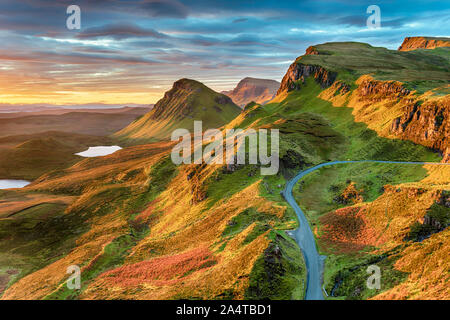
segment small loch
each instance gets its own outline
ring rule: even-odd
[[[84,157],[96,157],[105,156],[113,153],[121,149],[123,149],[119,146],[98,146],[94,147],[90,147],[85,151],[75,154]]]
[[[0,189],[20,188],[22,188],[31,183],[31,182],[24,180],[18,180],[4,179],[0,179]]]

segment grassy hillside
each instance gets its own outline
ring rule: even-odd
[[[173,165],[169,156],[173,143],[161,141],[126,148],[106,157],[85,159],[68,168],[46,174],[22,190],[0,190],[0,277],[3,288],[2,299],[300,299],[304,297],[306,270],[299,247],[285,232],[298,227],[297,217],[281,196],[286,180],[302,169],[330,160],[365,159],[419,161],[439,161],[443,158],[435,151],[412,142],[381,135],[379,131],[379,109],[359,108],[367,116],[362,118],[349,103],[349,96],[358,89],[358,81],[368,71],[375,77],[396,80],[410,72],[412,79],[432,79],[441,85],[445,71],[438,64],[445,60],[446,51],[433,50],[431,61],[440,62],[433,66],[425,61],[428,54],[403,52],[391,60],[392,51],[361,44],[339,43],[315,46],[319,52],[326,47],[330,52],[302,57],[301,63],[309,59],[325,65],[349,86],[345,93],[338,90],[343,87],[324,87],[314,73],[300,80],[296,89],[281,93],[271,104],[250,104],[242,111],[223,96],[192,80],[179,80],[151,112],[116,134],[130,144],[167,138],[175,127],[192,129],[193,119],[204,120],[204,131],[208,126],[228,128],[275,128],[280,130],[280,171],[274,176],[261,176],[259,164],[230,167],[223,165]],[[327,255],[324,278],[326,290],[336,298],[425,298],[433,296],[447,298],[446,287],[448,262],[445,258],[445,249],[448,245],[448,230],[436,229],[447,221],[447,193],[450,185],[448,168],[365,164],[323,169],[307,177],[295,187],[295,196],[308,217],[321,252]],[[365,270],[369,264],[379,264],[385,275],[382,291],[369,291],[364,285],[367,276]],[[67,265],[78,264],[82,270],[82,289],[73,291],[65,286]],[[395,63],[416,60],[407,54],[419,54],[414,65],[403,64],[396,69]],[[424,270],[419,262],[432,253]],[[429,76],[418,75],[418,68],[424,67]],[[425,80],[425,88],[433,85]],[[396,113],[404,110],[395,106]],[[387,59],[394,64],[381,63]]]
[[[298,299],[304,296],[306,272],[298,246],[283,232],[298,226],[293,211],[285,205],[280,194],[285,179],[301,168],[332,159],[341,159],[351,155],[364,157],[383,156],[389,146],[400,152],[389,157],[398,159],[412,155],[426,159],[435,159],[436,155],[424,148],[405,141],[395,141],[379,137],[362,124],[354,123],[349,109],[333,107],[330,102],[315,97],[321,90],[313,81],[302,91],[293,93],[284,103],[251,106],[230,123],[227,127],[278,128],[280,132],[281,172],[274,176],[260,176],[258,165],[246,165],[231,172],[222,166],[185,166],[175,167],[167,157],[171,144],[158,143],[127,148],[107,157],[87,159],[62,172],[43,177],[22,191],[22,195],[37,194],[38,200],[50,193],[70,198],[69,206],[64,207],[65,229],[51,231],[55,241],[50,252],[60,252],[56,257],[51,258],[38,249],[45,247],[46,231],[30,245],[31,251],[16,251],[26,258],[26,263],[13,256],[4,266],[16,271],[3,298],[46,298],[50,299],[83,298],[93,299],[114,298],[152,299],[183,298],[198,299],[249,298]],[[81,291],[69,291],[64,283],[66,277],[65,268],[73,262],[82,266],[83,284]],[[9,213],[9,218],[1,220],[6,237],[10,223],[15,223],[22,228],[30,223],[26,215]],[[413,181],[421,178],[426,174],[398,168],[396,172]],[[5,242],[2,250],[15,248],[18,243],[18,235]],[[371,144],[381,146],[374,149],[361,141],[371,136]],[[6,195],[11,201],[20,196],[15,193]],[[376,198],[379,190],[371,190],[372,199]],[[356,124],[359,130],[343,129]],[[35,285],[45,278],[49,280],[42,285]],[[61,217],[61,213],[55,213],[56,222]],[[391,182],[401,181],[401,178],[391,178]],[[53,225],[43,225],[44,231]]]
[[[128,148],[106,157],[85,160],[63,172],[42,178],[21,191],[5,191],[0,194],[6,203],[20,202],[14,210],[3,208],[8,211],[0,221],[1,251],[4,258],[6,252],[16,252],[1,263],[1,269],[15,275],[8,278],[10,288],[4,294],[3,298],[107,298],[235,298],[252,297],[261,289],[267,297],[302,298],[303,292],[297,287],[304,279],[305,272],[296,246],[281,230],[295,226],[293,213],[280,204],[281,196],[268,188],[258,174],[249,178],[248,173],[256,171],[250,167],[231,173],[223,172],[221,167],[199,168],[195,166],[175,167],[167,157],[171,145],[159,143]],[[280,268],[276,270],[277,277],[283,277],[283,284],[264,289],[260,288],[259,276],[253,275],[253,268],[272,268],[258,259],[263,253],[270,258],[274,246],[281,247]],[[64,284],[66,265],[76,263],[83,267],[83,287],[81,291],[68,291]],[[66,203],[47,215],[37,231],[35,214],[27,211],[32,204],[37,211],[43,202],[48,206],[59,199],[49,199],[48,193],[56,194],[66,199]],[[220,195],[222,186],[228,180],[228,196]],[[197,197],[203,188],[208,195],[202,199]],[[32,237],[33,242],[24,242],[27,233]],[[253,289],[247,291],[250,282]]]
[[[450,210],[445,199],[445,190],[450,189],[450,173],[448,167],[436,168],[416,166],[373,164],[350,164],[321,169],[302,180],[294,192],[297,200],[306,213],[317,238],[320,251],[327,256],[324,279],[326,289],[332,297],[352,299],[382,298],[397,299],[448,299],[446,284],[449,276],[442,271],[449,267],[441,248],[448,246],[447,223],[439,222],[439,227],[433,228],[433,208],[438,207],[439,217],[450,215]],[[433,89],[448,84],[448,49],[420,50],[409,52],[412,56],[359,44],[339,44],[315,45],[320,54],[304,56],[298,59],[298,63],[317,64],[336,74],[335,82],[327,90],[320,86],[317,75],[301,80],[300,89],[285,93],[269,107],[279,111],[281,107],[308,113],[319,113],[332,127],[346,138],[338,158],[355,160],[366,159],[419,161],[441,161],[441,156],[407,141],[393,140],[397,136],[390,131],[392,121],[403,113],[412,112],[411,103],[419,111],[403,125],[415,124],[415,134],[429,138],[445,136],[440,140],[420,140],[422,144],[430,145],[434,143],[444,150],[448,144],[446,133],[447,113],[442,113],[443,121],[435,122],[439,109],[446,108],[445,88]],[[365,282],[368,276],[365,269],[374,263],[382,269],[382,287],[380,291],[367,289]],[[435,252],[425,270],[419,260],[431,252]],[[416,135],[410,134],[401,138],[416,140]],[[429,120],[423,117],[430,110],[434,110]],[[420,127],[414,123],[430,123],[429,127]],[[418,91],[410,92],[403,90],[409,87]],[[360,46],[361,53],[356,50],[345,51]],[[429,93],[422,95],[423,91],[431,89]],[[399,80],[404,83],[397,83],[392,80]]]
[[[321,66],[330,71],[337,73],[337,80],[341,80],[349,84],[357,80],[360,76],[370,74],[377,80],[394,80],[403,82],[408,89],[415,90],[422,93],[428,90],[448,85],[448,71],[450,68],[450,48],[438,48],[431,50],[418,50],[407,52],[402,52],[379,47],[374,47],[368,44],[353,42],[338,42],[316,45],[313,47],[319,54],[306,55],[299,57],[295,62],[307,65],[316,65]]]

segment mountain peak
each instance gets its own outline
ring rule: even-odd
[[[239,107],[234,104],[230,98],[225,95],[218,93],[206,86],[202,83],[191,79],[183,78],[175,82],[170,90],[165,93],[163,98],[159,100],[151,111],[137,121],[131,124],[117,133],[116,135],[122,138],[136,140],[147,140],[151,139],[164,140],[169,138],[172,131],[177,128],[183,128],[192,130],[194,120],[203,121],[204,128],[218,128],[235,118],[240,112]]]
[[[397,49],[400,51],[409,51],[419,49],[433,49],[439,47],[450,47],[450,38],[446,37],[433,37],[417,36],[415,37],[406,37],[401,46]]]
[[[204,84],[198,81],[191,79],[186,78],[182,78],[174,82],[173,87],[171,88],[182,89],[194,89],[206,87]]]
[[[233,90],[229,91],[221,92],[228,96],[238,105],[242,108],[249,103],[253,101],[258,103],[263,104],[267,102],[273,98],[276,92],[280,85],[281,84],[277,81],[269,79],[263,79],[247,77],[242,79]]]

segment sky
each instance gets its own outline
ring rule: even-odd
[[[450,1],[384,0],[380,1],[322,0],[289,1],[277,0],[196,0],[106,0],[88,1],[66,0],[0,0],[0,105],[15,104],[48,104],[61,105],[92,104],[151,104],[159,100],[178,78],[189,78],[198,80],[217,91],[232,89],[244,76],[281,80],[290,64],[311,45],[334,41],[359,41],[396,50],[405,36],[450,36]],[[78,5],[81,10],[81,29],[68,30],[66,23],[70,15],[66,13],[68,5]],[[379,5],[382,25],[376,29],[368,29],[366,22],[370,15],[366,9],[371,5]]]

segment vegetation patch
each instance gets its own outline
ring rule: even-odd
[[[306,287],[306,271],[303,257],[295,241],[282,231],[271,231],[269,237],[272,241],[269,246],[258,259],[255,264],[250,275],[249,286],[246,291],[245,296],[246,299],[263,299],[280,300],[303,299]]]
[[[367,255],[363,256],[359,255],[353,256],[332,256],[327,258],[326,264],[328,272],[326,273],[325,286],[327,293],[331,299],[337,299],[364,300],[386,291],[401,283],[408,277],[408,273],[402,272],[395,269],[394,266],[399,257],[395,255],[398,248],[390,252],[382,255]],[[379,267],[381,272],[380,289],[374,288],[372,289],[367,286],[367,282],[372,273],[367,271],[369,266],[375,266]]]
[[[424,217],[422,222],[416,222],[410,227],[410,231],[405,240],[408,240],[416,242],[420,242],[428,238],[433,234],[442,231],[450,225],[450,208],[436,202],[429,209]]]

